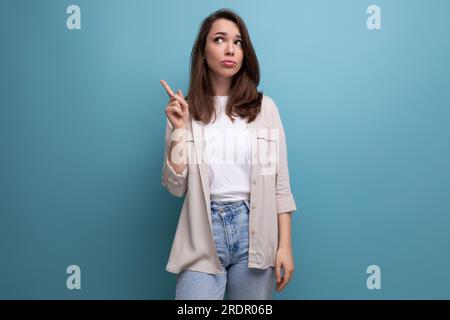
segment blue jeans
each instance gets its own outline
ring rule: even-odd
[[[196,299],[219,300],[226,298],[230,300],[244,300],[248,299],[263,300],[271,300],[275,282],[275,271],[272,266],[264,270],[248,267],[248,251],[249,237],[248,233],[249,225],[249,200],[222,202],[211,201],[211,214],[214,240],[221,265],[225,269],[225,274],[212,274],[185,269],[176,275],[176,300],[192,300]]]

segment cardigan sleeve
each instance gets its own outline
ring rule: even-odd
[[[278,163],[276,175],[276,192],[277,212],[278,214],[285,213],[292,213],[297,210],[296,203],[291,190],[289,174],[288,163],[287,143],[286,138],[285,131],[281,119],[278,108],[274,101],[271,98],[270,101],[273,106],[274,117],[275,123],[275,128],[278,129],[279,148],[278,151]]]
[[[179,174],[173,169],[169,162],[168,157],[168,153],[170,146],[173,132],[172,127],[168,119],[167,119],[166,127],[165,136],[164,159],[162,171],[162,185],[168,190],[171,195],[178,197],[182,197],[186,193],[187,189],[187,176],[188,166]]]

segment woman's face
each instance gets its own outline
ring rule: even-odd
[[[205,51],[205,56],[210,72],[219,77],[230,78],[234,76],[241,68],[243,61],[243,55],[241,35],[237,25],[233,22],[229,20],[220,18],[214,22],[208,35],[206,40]],[[231,61],[228,64],[227,61]]]

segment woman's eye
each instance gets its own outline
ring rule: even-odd
[[[218,37],[213,40],[217,43],[223,42],[224,41],[220,41],[218,40],[223,40],[223,37]],[[239,44],[237,45],[242,46],[242,42],[241,40],[237,40],[236,39],[235,44]]]

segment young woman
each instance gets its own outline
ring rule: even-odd
[[[290,187],[285,134],[277,106],[270,97],[257,90],[260,78],[258,62],[245,23],[237,14],[230,10],[223,9],[213,13],[203,21],[191,55],[190,86],[186,98],[180,89],[175,93],[165,81],[160,80],[170,98],[166,110],[167,119],[162,183],[173,196],[185,197],[166,270],[177,274],[175,299],[271,299],[276,279],[276,290],[281,291],[291,279],[294,268],[291,239],[291,213],[297,209]]]

